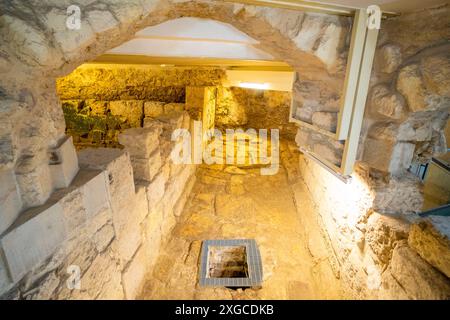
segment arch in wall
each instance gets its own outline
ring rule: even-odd
[[[313,81],[332,95],[339,95],[344,75],[347,32],[351,22],[349,18],[253,6],[206,0],[176,1],[159,0],[117,2],[112,0],[93,4],[79,5],[82,17],[80,30],[69,30],[66,26],[67,8],[56,1],[47,5],[25,3],[0,6],[4,13],[0,18],[3,40],[0,46],[0,72],[4,74],[0,80],[0,97],[2,105],[0,119],[4,125],[1,134],[0,169],[14,170],[21,195],[28,194],[24,203],[26,207],[42,204],[53,190],[53,186],[42,182],[42,176],[47,175],[48,149],[56,145],[64,136],[65,123],[55,90],[54,78],[67,74],[84,62],[88,61],[132,38],[135,32],[148,26],[154,25],[173,19],[187,16],[212,19],[231,24],[261,43],[257,46],[277,59],[287,62],[306,80]]]

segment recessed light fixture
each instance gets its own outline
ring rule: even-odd
[[[262,83],[244,82],[239,82],[239,87],[245,88],[256,89],[265,90],[269,89],[269,83]]]

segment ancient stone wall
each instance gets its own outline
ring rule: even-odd
[[[157,117],[168,115],[184,110],[184,103],[167,103],[158,101],[138,100],[121,100],[101,101],[93,99],[88,99],[84,100],[63,100],[62,103],[66,125],[66,134],[72,136],[75,146],[79,149],[90,147],[104,147],[121,148],[118,138],[119,134],[125,130],[131,128],[143,127],[146,121],[151,120]]]
[[[66,134],[73,136],[73,141],[77,148],[94,147],[120,147],[117,137],[119,133],[128,128],[142,127],[146,117],[152,118],[183,109],[186,98],[186,87],[216,87],[215,118],[216,127],[223,129],[236,127],[260,129],[279,129],[282,136],[294,140],[296,125],[289,123],[289,112],[291,104],[291,92],[267,91],[223,86],[226,79],[225,70],[218,68],[161,68],[141,67],[84,65],[67,76],[57,80],[57,91],[61,100],[66,126]],[[201,113],[202,104],[196,107]]]
[[[447,20],[450,10],[447,5],[442,7],[424,10],[384,21],[382,23],[371,80],[371,87],[367,103],[363,135],[365,141],[361,159],[375,169],[396,176],[404,175],[412,162],[426,163],[434,156],[447,152],[447,146],[444,132],[450,109],[450,47],[447,40],[450,36]]]
[[[364,121],[364,129],[361,137],[360,158],[350,183],[346,184],[308,158],[300,157],[300,172],[316,204],[322,225],[329,239],[331,255],[336,257],[336,271],[340,272],[348,295],[360,299],[447,299],[450,295],[450,283],[446,258],[450,252],[448,228],[450,217],[436,216],[422,217],[416,214],[422,210],[421,182],[407,171],[412,161],[427,161],[447,148],[443,131],[450,111],[449,78],[450,65],[448,45],[449,31],[447,21],[449,6],[438,8],[426,10],[383,21],[376,56]],[[299,130],[296,141],[301,144],[314,140],[315,131]]]
[[[161,243],[172,228],[186,201],[195,180],[195,165],[176,165],[169,161],[170,153],[174,145],[170,138],[173,129],[190,127],[188,114],[180,112],[157,120],[147,121],[146,127],[126,130],[119,138],[126,149],[87,148],[78,153],[79,171],[69,186],[54,192],[47,204],[25,211],[18,220],[0,236],[0,241],[3,253],[0,257],[0,298],[43,299],[133,299],[138,294],[146,274],[155,262]]]
[[[295,136],[297,129],[295,125],[289,122],[289,114],[292,100],[292,96],[290,92],[275,91],[269,90],[266,91],[234,87],[230,88],[220,87],[218,90],[215,121],[218,128],[233,128],[238,127],[260,129],[280,129],[280,136],[293,140]]]
[[[316,163],[304,157],[299,157],[300,172],[310,192],[319,214],[319,222],[326,233],[329,245],[327,249],[335,271],[343,281],[346,296],[361,299],[448,299],[450,295],[450,283],[447,259],[450,248],[448,226],[450,222],[448,217],[435,216],[423,218],[413,214],[407,215],[399,213],[383,214],[374,209],[377,202],[385,204],[386,196],[380,193],[377,181],[369,177],[369,168],[360,166],[352,176],[352,182],[346,185]],[[402,191],[405,186],[399,186],[382,192],[393,193],[398,188]],[[413,199],[406,199],[403,201],[416,201]]]
[[[108,64],[102,65],[97,64],[93,65],[86,64],[78,68],[68,75],[57,80],[56,84],[58,94],[61,100],[85,100],[94,99],[100,101],[129,100],[138,100],[159,101],[169,103],[185,103],[185,86],[212,86],[221,84],[225,77],[225,70],[218,68],[199,67],[191,68],[165,67],[139,66],[113,65]]]
[[[78,31],[66,28],[67,7],[59,1],[29,1],[1,2],[0,31],[1,38],[0,45],[0,133],[0,169],[3,175],[10,177],[6,191],[0,193],[0,199],[8,198],[8,213],[1,216],[8,216],[9,223],[27,208],[44,204],[56,187],[51,180],[49,150],[57,147],[64,138],[65,124],[64,117],[55,87],[55,79],[68,74],[83,63],[89,61],[132,38],[138,30],[180,17],[195,17],[213,19],[230,24],[260,42],[257,47],[272,55],[274,59],[287,62],[306,80],[317,81],[338,92],[342,82],[345,49],[340,40],[348,31],[350,19],[326,15],[208,0],[177,1],[165,0],[133,0],[125,2],[107,1],[96,3],[85,1],[78,2],[82,15],[81,27]],[[320,32],[313,33],[315,22],[320,26]],[[147,92],[140,87],[139,93]]]

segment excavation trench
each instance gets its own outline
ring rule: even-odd
[[[271,176],[261,176],[259,168],[238,168],[234,166],[214,165],[201,165],[197,171],[195,184],[184,208],[173,230],[162,244],[158,258],[153,270],[147,274],[145,285],[139,297],[143,299],[335,299],[342,298],[340,283],[332,269],[326,242],[317,223],[317,216],[308,191],[295,169],[299,154],[293,151],[292,142],[282,141],[282,162],[287,163],[286,167],[281,165],[278,174]],[[208,239],[255,239],[261,253],[263,270],[263,282],[261,286],[248,288],[203,287],[198,283],[202,241]]]

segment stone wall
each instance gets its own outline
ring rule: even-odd
[[[266,91],[234,87],[228,88],[220,87],[218,90],[215,121],[218,128],[233,128],[238,127],[260,129],[279,129],[282,137],[293,140],[297,129],[295,125],[289,122],[289,115],[291,104],[292,94],[289,92],[276,91],[268,90]]]
[[[193,68],[173,67],[131,66],[106,64],[102,65],[96,64],[92,65],[86,64],[76,69],[68,75],[57,79],[56,85],[58,94],[61,100],[85,100],[94,99],[100,101],[129,100],[136,100],[159,101],[169,103],[185,103],[185,86],[212,86],[221,84],[225,77],[225,71],[219,68],[197,67]]]
[[[359,152],[361,161],[357,164],[350,183],[345,184],[319,165],[305,157],[300,157],[300,172],[312,196],[330,244],[329,254],[336,258],[336,270],[343,280],[345,290],[349,296],[359,299],[448,299],[450,295],[450,282],[448,271],[449,235],[450,217],[434,216],[423,217],[417,214],[422,209],[421,182],[407,171],[412,161],[425,162],[446,149],[444,130],[450,109],[448,87],[450,65],[448,45],[449,31],[447,21],[449,6],[438,8],[426,10],[383,21],[372,76]],[[299,145],[310,143],[313,149],[322,143],[314,131],[302,129],[298,131],[296,140]],[[329,159],[339,159],[335,153],[330,155]]]
[[[82,150],[78,155],[80,169],[70,185],[55,192],[45,204],[22,213],[21,218],[0,235],[1,249],[3,253],[0,257],[0,298],[41,299],[132,299],[138,294],[146,274],[155,262],[161,242],[173,227],[195,181],[195,165],[175,165],[168,159],[173,146],[170,137],[173,129],[190,127],[189,115],[181,112],[159,120],[147,121],[146,127],[126,130],[119,138],[125,146],[125,150],[100,148]],[[78,276],[80,288],[76,288]]]
[[[361,159],[375,169],[396,176],[404,175],[412,162],[426,163],[435,155],[446,153],[447,149],[444,130],[448,119],[450,108],[450,46],[447,40],[450,36],[447,20],[450,10],[447,5],[442,7],[424,10],[382,22],[371,81],[371,86],[366,108],[363,136],[365,141]]]
[[[106,147],[121,148],[118,139],[119,134],[125,130],[131,128],[143,127],[145,122],[161,116],[170,115],[184,110],[184,103],[169,103],[157,101],[139,100],[121,100],[101,101],[93,99],[87,99],[85,100],[63,100],[62,103],[66,125],[66,134],[72,136],[75,146],[79,149],[90,147]]]
[[[367,167],[359,166],[353,175],[351,183],[346,184],[335,177],[316,163],[301,156],[299,162],[301,176],[309,189],[319,215],[318,219],[328,239],[328,253],[331,260],[337,262],[332,266],[343,281],[346,296],[356,299],[448,299],[450,295],[450,280],[448,276],[448,255],[450,251],[449,217],[432,217],[422,218],[414,214],[406,215],[401,213],[383,214],[375,209],[377,205],[384,205],[392,199],[384,194],[380,194],[378,182],[371,178]],[[396,188],[401,190],[406,186],[399,186],[382,192],[395,193]],[[405,199],[398,202],[413,201],[415,199]]]
[[[118,141],[118,135],[124,130],[130,128],[143,127],[145,118],[153,118],[184,109],[187,87],[196,88],[215,88],[215,119],[216,127],[224,129],[238,127],[260,129],[279,129],[282,136],[294,140],[296,126],[289,123],[289,112],[291,104],[291,93],[279,91],[266,91],[222,86],[226,79],[225,70],[214,68],[162,68],[115,66],[110,65],[100,66],[83,65],[67,76],[57,80],[57,91],[61,100],[66,126],[66,134],[73,136],[73,141],[78,149],[89,147],[121,147]],[[197,119],[203,105],[199,104],[192,108],[188,106],[191,115]],[[194,109],[198,111],[196,114],[192,113]]]

